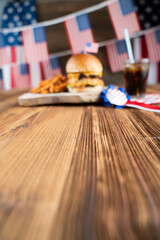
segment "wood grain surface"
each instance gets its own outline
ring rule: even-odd
[[[78,105],[31,107],[19,107],[16,99],[23,91],[0,92],[0,240],[7,240],[137,240],[160,240],[160,114],[134,109],[118,109],[108,108],[98,105]],[[149,87],[148,92],[160,93],[160,86]]]

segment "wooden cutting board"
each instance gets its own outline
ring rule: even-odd
[[[95,93],[87,92],[71,93],[67,92],[59,93],[41,94],[26,93],[26,94],[21,95],[18,99],[20,105],[25,106],[45,105],[50,104],[54,104],[71,103],[75,104],[80,103],[86,103],[99,102],[99,97],[101,90],[99,92]]]

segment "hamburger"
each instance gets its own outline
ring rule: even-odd
[[[101,91],[104,85],[104,83],[102,79],[101,80],[102,75],[103,67],[99,59],[93,55],[89,54],[78,54],[69,58],[69,59],[66,64],[66,71],[68,78],[68,90],[71,92],[94,92]]]

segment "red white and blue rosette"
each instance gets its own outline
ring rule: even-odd
[[[154,105],[148,104],[142,99],[145,97],[139,98],[131,98],[126,92],[124,88],[116,88],[112,85],[109,85],[107,89],[103,89],[103,90],[100,95],[100,97],[102,100],[104,105],[108,107],[110,106],[114,106],[116,108],[130,107],[137,108],[143,110],[155,112],[160,112],[160,107]],[[150,96],[150,100],[152,97],[152,101],[153,101],[153,97],[151,93]]]

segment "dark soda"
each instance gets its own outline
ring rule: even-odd
[[[129,62],[129,60],[125,62],[124,63],[123,67],[123,71],[125,86],[126,92],[130,95],[140,95],[145,93],[147,80],[149,67],[149,60],[147,59],[142,59],[142,60],[132,63]]]

